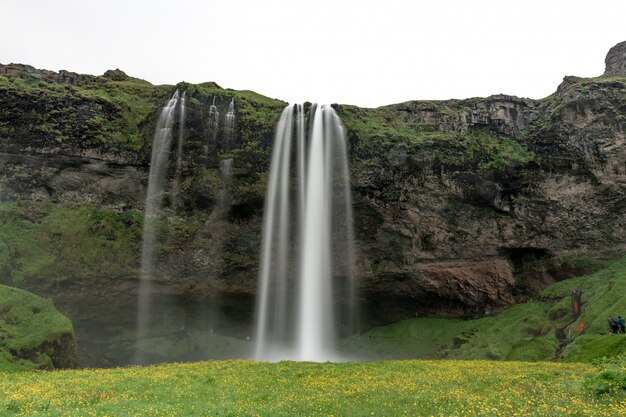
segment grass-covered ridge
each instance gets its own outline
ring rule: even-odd
[[[537,361],[556,360],[576,362],[589,362],[605,357],[615,357],[626,353],[626,334],[613,335],[609,333],[607,322],[608,316],[626,316],[626,257],[610,262],[607,266],[592,274],[559,282],[547,288],[536,300],[514,305],[494,315],[470,320],[425,317],[405,320],[401,322],[373,329],[362,335],[352,337],[342,341],[342,350],[357,357],[370,358],[439,358],[517,360]],[[571,295],[573,289],[579,289],[582,293],[581,315],[577,319],[572,312]],[[581,333],[579,327],[582,322],[586,327]]]
[[[433,163],[479,171],[505,169],[512,166],[523,165],[535,160],[535,155],[525,144],[509,135],[494,132],[484,127],[466,131],[452,129],[457,119],[462,120],[464,112],[472,112],[460,101],[448,102],[425,102],[405,103],[413,110],[412,106],[423,107],[438,117],[429,123],[412,114],[408,117],[402,109],[403,105],[389,106],[367,109],[343,105],[338,107],[339,114],[348,131],[351,141],[354,145],[355,158],[360,164],[383,167],[390,165],[405,165],[409,162]]]
[[[47,300],[22,290],[0,285],[0,371],[23,369],[65,367],[76,366],[76,349],[72,324],[69,320],[56,310],[51,300]]]
[[[357,363],[263,363],[244,361],[226,361],[185,364],[171,364],[139,368],[0,374],[0,413],[5,416],[169,416],[231,415],[288,416],[344,416],[385,415],[450,416],[454,415],[559,416],[579,415],[598,416],[617,416],[626,414],[626,403],[623,394],[598,375],[603,371],[591,365],[540,363],[470,361],[400,361]]]
[[[122,152],[144,160],[150,147],[156,121],[161,109],[176,89],[187,92],[188,105],[193,117],[187,121],[193,123],[195,118],[196,126],[191,127],[200,138],[205,139],[202,130],[206,128],[208,108],[215,98],[223,113],[231,99],[235,100],[239,135],[242,143],[259,142],[266,132],[272,130],[285,103],[250,91],[239,91],[222,88],[212,82],[193,84],[182,82],[176,85],[153,85],[146,81],[130,77],[121,72],[110,72],[100,77],[67,73],[52,75],[33,69],[19,74],[0,74],[0,145],[6,148],[48,148],[118,154]]]
[[[100,77],[90,77],[78,84],[60,83],[53,80],[29,77],[6,76],[0,76],[0,100],[3,104],[0,113],[0,138],[14,137],[18,138],[27,137],[29,141],[40,146],[54,144],[65,144],[82,147],[114,148],[133,151],[139,150],[143,145],[143,129],[151,123],[158,106],[166,99],[171,86],[154,86],[144,81],[132,78],[116,81]]]

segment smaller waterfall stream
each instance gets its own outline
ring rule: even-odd
[[[173,96],[163,108],[158,119],[153,141],[149,177],[145,204],[143,234],[141,254],[141,268],[138,298],[137,335],[137,346],[135,358],[135,363],[141,364],[145,362],[144,350],[150,318],[151,290],[154,271],[154,250],[156,242],[156,234],[159,215],[163,202],[164,188],[164,182],[168,166],[175,112],[179,97],[179,93],[177,89]]]
[[[172,188],[172,206],[176,208],[178,201],[178,197],[180,184],[180,180],[182,172],[182,159],[183,155],[184,133],[186,114],[186,92],[183,93],[180,99],[178,127],[176,166],[175,176]]]
[[[232,98],[227,111],[225,115],[224,128],[224,150],[230,150],[232,146],[232,141],[234,132],[235,122],[235,107],[234,98]]]

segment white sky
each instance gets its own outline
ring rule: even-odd
[[[130,75],[145,79],[155,84],[214,81],[225,88],[248,89],[290,102],[310,101],[348,103],[371,107],[414,99],[464,98],[502,93],[538,99],[552,93],[565,75],[594,76],[603,74],[605,53],[616,43],[626,40],[626,0],[516,0],[377,0],[219,0],[105,0],[0,0],[0,63],[18,62],[56,71],[61,69],[98,75],[109,69],[120,68]]]

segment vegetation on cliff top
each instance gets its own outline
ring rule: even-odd
[[[0,75],[0,139],[6,145],[11,142],[22,146],[70,146],[80,149],[91,148],[112,152],[127,151],[138,153],[150,147],[154,126],[160,109],[176,88],[168,85],[155,86],[145,81],[125,76],[120,78],[111,79],[106,77],[78,76],[77,80],[71,83],[25,74],[21,76]],[[214,83],[192,84],[182,82],[175,86],[188,93],[190,104],[207,110],[215,96],[228,104],[233,97],[237,104],[238,129],[243,143],[258,139],[258,132],[272,131],[280,113],[285,103],[248,91],[224,90]],[[200,114],[203,119],[207,119],[207,114]]]
[[[135,79],[115,81],[100,77],[75,85],[37,78],[4,76],[0,76],[0,138],[6,142],[8,138],[23,141],[22,146],[70,145],[80,148],[92,147],[113,150],[123,150],[138,151],[143,144],[144,131],[150,129],[157,107],[165,101],[171,86],[153,86],[147,82]]]
[[[503,169],[516,165],[523,165],[535,159],[535,154],[522,143],[509,136],[484,129],[476,129],[466,132],[455,130],[444,131],[439,121],[431,123],[420,122],[406,116],[392,105],[373,109],[363,109],[353,106],[342,106],[338,109],[340,117],[347,128],[357,162],[365,165],[383,167],[389,164],[413,167],[416,163],[429,165],[438,164],[476,170]],[[466,110],[464,107],[450,108],[450,102],[431,102],[432,111],[445,115]],[[459,102],[453,105],[460,106]]]
[[[47,300],[22,290],[0,285],[0,371],[23,369],[29,369],[63,367],[75,366],[77,360],[73,329],[70,321],[56,310],[51,300]]]

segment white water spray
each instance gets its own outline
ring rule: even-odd
[[[148,186],[145,205],[141,261],[141,270],[138,299],[137,334],[137,346],[135,362],[140,364],[145,362],[144,352],[145,342],[151,314],[150,298],[154,269],[154,251],[156,240],[157,223],[163,200],[164,190],[164,182],[169,159],[175,110],[179,99],[179,93],[177,89],[173,96],[163,108],[156,126],[152,149]]]
[[[178,127],[176,168],[172,191],[172,206],[176,208],[178,201],[178,197],[180,185],[180,180],[182,172],[182,159],[184,139],[184,133],[186,114],[186,92],[183,92],[182,96],[180,99]]]
[[[338,360],[335,345],[339,328],[349,326],[354,322],[355,299],[352,272],[353,246],[352,215],[345,135],[340,120],[330,106],[312,107],[307,145],[305,114],[301,105],[287,107],[282,114],[277,128],[272,157],[266,202],[257,306],[256,358],[268,360],[287,359],[319,361]],[[291,150],[294,136],[296,141],[295,156]]]
[[[225,115],[224,126],[224,149],[230,150],[232,146],[232,141],[234,132],[235,122],[235,107],[234,98],[232,98],[227,111]]]

